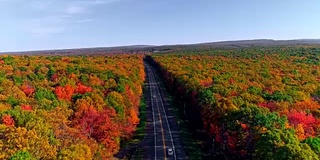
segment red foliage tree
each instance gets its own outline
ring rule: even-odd
[[[27,95],[25,96],[31,96],[35,91],[35,90],[31,85],[23,84],[20,89]]]
[[[75,127],[79,129],[81,133],[87,136],[87,137],[91,137],[93,129],[94,123],[98,116],[99,118],[99,113],[96,111],[94,107],[90,106],[89,107],[85,106],[81,106],[75,114],[76,117],[74,121],[75,121],[76,125]]]
[[[78,109],[73,120],[75,129],[76,127],[80,132],[90,138],[94,139],[105,146],[106,153],[105,153],[107,158],[108,157],[117,152],[119,148],[119,144],[117,140],[117,139],[120,135],[120,126],[112,120],[116,117],[116,111],[112,108],[107,108],[100,112],[99,112],[92,106],[81,105]]]
[[[10,115],[3,115],[2,118],[2,123],[6,125],[7,126],[14,126],[15,123],[13,119]]]
[[[68,84],[64,87],[60,86],[56,87],[55,92],[55,93],[59,99],[71,100],[71,98],[74,92],[74,88],[70,85]]]
[[[27,111],[32,111],[33,110],[32,106],[28,105],[23,105],[22,104],[21,109]]]
[[[92,92],[92,88],[88,86],[86,86],[80,83],[78,83],[75,91],[77,93],[84,94],[88,92]]]
[[[287,114],[288,118],[288,120],[292,126],[294,126],[296,129],[298,125],[301,125],[303,127],[305,135],[306,138],[310,136],[314,136],[315,135],[315,131],[318,126],[319,128],[320,121],[313,116],[312,114],[308,114],[304,112],[299,112],[295,110],[294,110]]]

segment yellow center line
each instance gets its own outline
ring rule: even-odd
[[[165,142],[164,133],[163,129],[161,116],[160,113],[159,106],[158,108],[158,114],[159,116],[161,129],[162,135],[163,146],[164,152],[164,157],[166,160],[166,149]]]

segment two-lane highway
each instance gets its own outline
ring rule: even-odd
[[[149,117],[147,125],[148,127],[148,134],[146,140],[148,141],[144,147],[145,149],[144,159],[156,159],[154,160],[162,159],[179,160],[185,159],[185,153],[181,143],[178,127],[173,115],[170,104],[167,103],[165,96],[165,89],[161,80],[155,68],[147,63],[145,63],[147,74],[147,85],[148,89],[147,103],[147,109],[150,113],[146,115]]]

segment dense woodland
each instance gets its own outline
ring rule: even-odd
[[[119,150],[120,141],[130,138],[139,122],[138,113],[140,98],[145,75],[143,64],[143,56],[135,55],[93,56],[14,56],[2,55],[0,61],[0,159],[108,159]]]
[[[319,159],[320,151],[320,48],[312,46],[299,46],[297,47],[282,47],[231,49],[192,49],[152,55],[149,60],[154,62],[161,70],[168,86],[178,98],[188,105],[180,109],[185,111],[191,121],[198,118],[207,135],[219,145],[230,158],[245,159]],[[91,56],[0,56],[0,159],[109,159],[120,150],[120,142],[131,138],[139,121],[139,106],[145,75],[143,63],[143,55],[127,55],[121,54],[106,56],[101,55]]]
[[[231,157],[238,159],[308,159],[320,159],[320,48],[309,46],[299,47],[249,48],[244,49],[220,50],[181,51],[163,55],[151,55],[160,68],[168,85],[172,89],[176,96],[189,103],[187,110],[191,111],[191,117],[197,115],[195,111],[198,111],[203,127],[208,135],[217,143],[225,149],[225,153]]]

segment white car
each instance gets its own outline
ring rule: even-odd
[[[171,156],[174,154],[173,149],[172,148],[168,148],[167,152],[168,150],[168,155]]]

